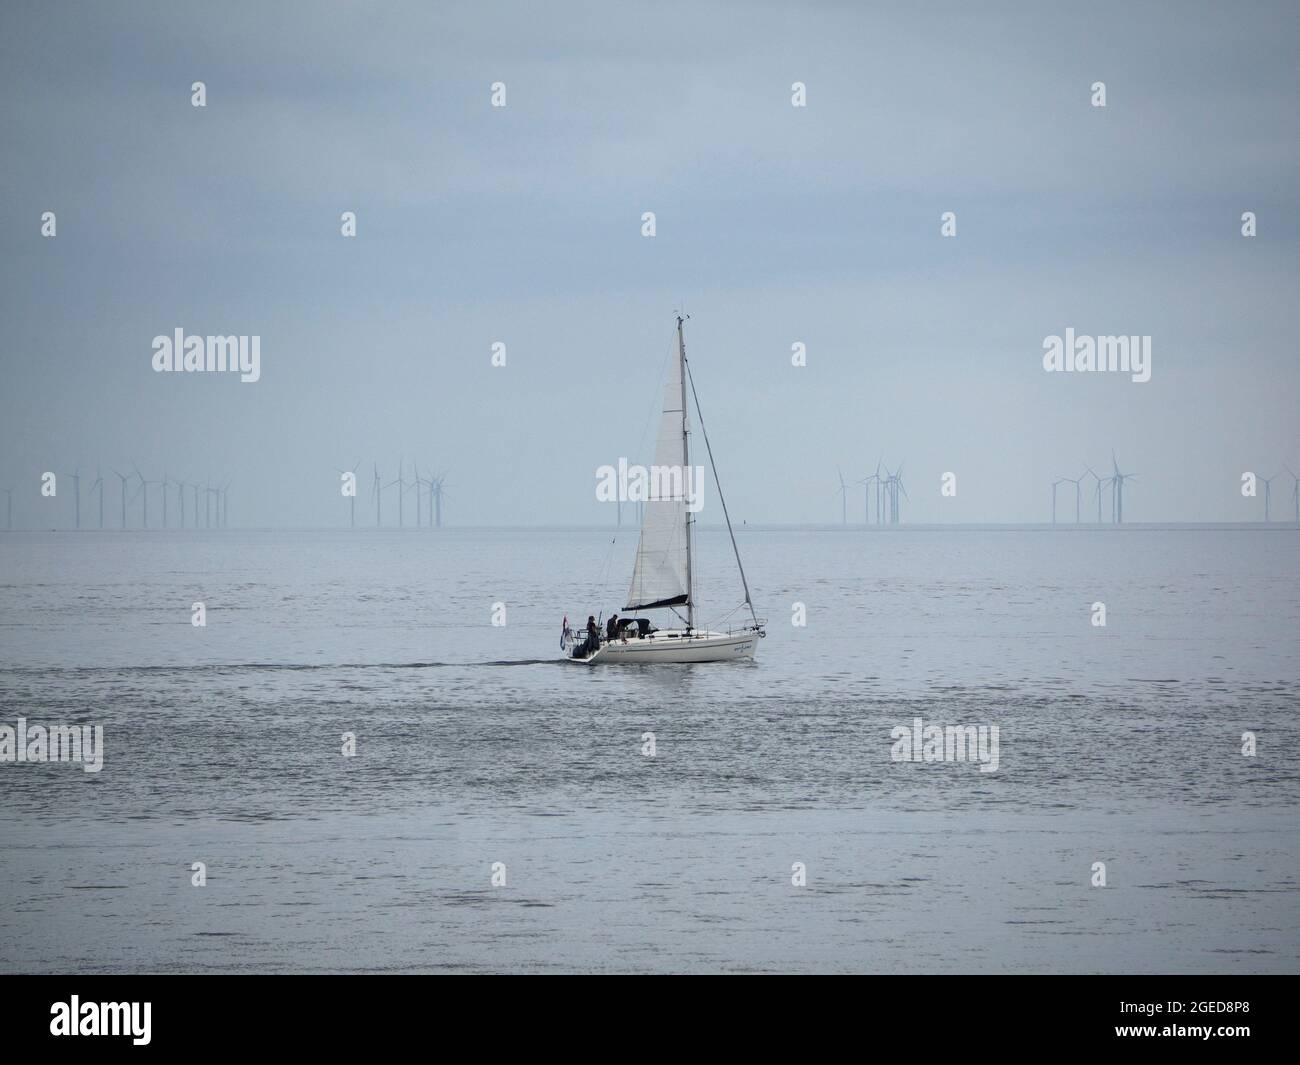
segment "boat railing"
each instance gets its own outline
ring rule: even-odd
[[[737,635],[741,635],[752,632],[757,632],[761,635],[765,635],[765,630],[768,619],[760,618],[756,622],[752,621],[741,624],[734,624],[730,625],[724,630],[715,629],[711,631],[724,631],[728,636]]]

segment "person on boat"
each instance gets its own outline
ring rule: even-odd
[[[619,636],[618,620],[618,616],[615,612],[609,619],[606,626],[606,642],[612,642]]]
[[[587,638],[585,653],[588,656],[596,651],[599,645],[599,630],[594,615],[589,615],[588,621],[586,626]]]

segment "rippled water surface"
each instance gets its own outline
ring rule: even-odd
[[[769,633],[754,663],[590,668],[559,662],[560,619],[622,606],[634,542],[609,530],[408,530],[4,534],[0,539],[0,723],[102,724],[105,767],[96,775],[71,765],[0,764],[0,967],[6,970],[178,970],[1297,971],[1300,967],[1300,640],[1300,532],[1276,530],[740,530],[748,576]],[[999,769],[891,761],[891,728],[923,723],[999,726]],[[700,534],[702,621],[719,620],[739,599],[724,532]],[[207,863],[207,886],[190,886],[194,861]],[[1093,862],[1106,863],[1106,888],[1091,886]],[[206,604],[207,626],[189,624],[195,601]],[[342,734],[356,734],[356,757],[341,756]],[[1243,732],[1256,734],[1257,755],[1241,755]],[[1090,624],[1095,602],[1106,604],[1106,627]],[[791,885],[793,863],[805,865],[807,886]],[[494,603],[505,603],[506,625],[490,624]]]

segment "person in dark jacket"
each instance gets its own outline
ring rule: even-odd
[[[585,650],[585,656],[589,656],[596,651],[599,645],[599,630],[596,622],[594,616],[589,615],[588,621],[586,626],[587,640]]]
[[[618,623],[618,618],[617,614],[613,614],[608,621],[606,627],[606,642],[612,642],[619,636]]]

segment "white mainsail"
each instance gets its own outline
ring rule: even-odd
[[[671,361],[664,389],[664,400],[653,464],[661,470],[677,471],[677,476],[651,477],[651,498],[645,502],[642,528],[626,610],[683,605],[691,606],[690,535],[687,506],[687,494],[689,474],[685,414],[683,346],[680,325],[676,355]]]

